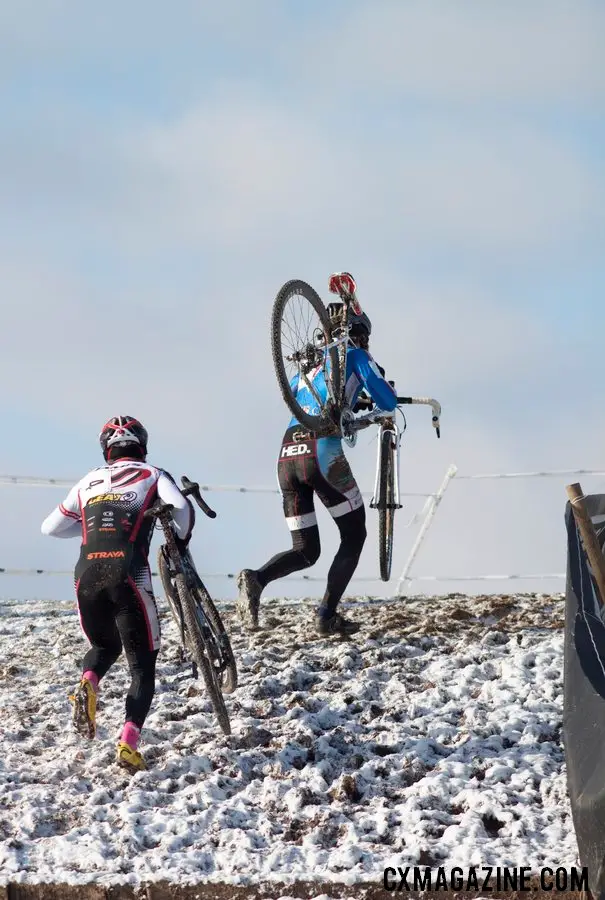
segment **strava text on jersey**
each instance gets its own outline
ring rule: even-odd
[[[399,892],[447,891],[479,892],[484,893],[506,891],[524,891],[531,892],[537,890],[552,892],[588,891],[588,869],[584,867],[544,867],[539,870],[527,867],[486,866],[454,867],[400,866],[385,868],[383,874],[383,884],[386,891]]]

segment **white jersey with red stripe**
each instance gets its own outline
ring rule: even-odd
[[[146,557],[153,523],[144,517],[144,512],[159,498],[173,506],[172,515],[176,535],[184,540],[189,538],[194,522],[192,505],[181,493],[172,477],[162,469],[137,460],[121,459],[94,469],[73,486],[62,503],[57,506],[42,523],[41,533],[61,538],[81,536],[83,545],[113,544],[120,541],[137,546]]]

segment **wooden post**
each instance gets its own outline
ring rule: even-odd
[[[602,607],[605,605],[605,559],[601,550],[593,524],[587,510],[582,489],[580,483],[574,483],[566,487],[567,494],[571,505],[574,517],[597,587],[597,597]]]

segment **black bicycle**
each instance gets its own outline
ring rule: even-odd
[[[397,423],[395,414],[376,409],[357,416],[345,400],[346,357],[349,341],[350,313],[361,314],[362,308],[356,293],[356,283],[349,273],[334,273],[329,280],[329,290],[340,297],[342,306],[337,318],[330,319],[323,301],[311,286],[300,280],[289,281],[279,291],[273,305],[271,327],[272,356],[276,375],[284,401],[295,418],[319,437],[337,435],[352,447],[356,444],[358,432],[374,424],[379,426],[378,454],[374,495],[369,507],[379,510],[379,554],[380,578],[387,582],[391,575],[395,510],[401,508],[399,485],[399,453],[403,431]],[[398,406],[414,404],[429,405],[432,409],[432,423],[439,438],[441,407],[439,402],[429,397],[397,397]],[[316,403],[311,407],[302,406],[298,400],[300,387],[305,387]],[[324,398],[315,385],[322,373],[327,390]]]
[[[158,569],[166,597],[180,632],[183,650],[191,654],[194,676],[200,669],[221,729],[228,736],[231,732],[231,726],[223,695],[232,693],[237,686],[237,667],[229,638],[218,611],[198,573],[189,549],[183,552],[178,547],[173,529],[171,512],[173,506],[158,499],[144,515],[158,520],[164,534],[165,542],[158,550]],[[210,518],[216,518],[216,512],[210,508],[201,495],[198,484],[183,476],[181,480],[183,496],[192,496],[202,511]]]

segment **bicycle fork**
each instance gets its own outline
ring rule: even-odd
[[[382,472],[382,456],[381,452],[383,435],[387,433],[391,435],[391,454],[395,454],[394,477],[394,490],[392,507],[396,509],[402,508],[400,501],[400,448],[402,437],[402,432],[397,423],[394,421],[387,426],[381,426],[379,433],[377,452],[377,459],[375,483],[372,499],[370,503],[370,508],[390,508],[392,504],[387,504],[386,498],[380,498],[380,488]]]

